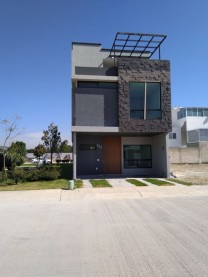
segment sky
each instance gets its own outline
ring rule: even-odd
[[[18,124],[22,134],[15,139],[25,141],[28,149],[37,146],[41,141],[42,132],[53,122],[58,128],[61,133],[62,140],[66,139],[71,143],[71,48],[72,42],[92,42],[101,43],[104,48],[111,48],[116,32],[125,32],[165,34],[167,38],[161,46],[161,59],[168,59],[171,63],[171,78],[172,106],[198,106],[203,107],[208,106],[208,93],[207,89],[208,65],[208,15],[208,0],[131,0],[125,1],[119,0],[0,0],[0,121],[5,118],[10,119],[16,114],[22,118]],[[3,144],[5,133],[2,125],[0,125],[0,145]]]

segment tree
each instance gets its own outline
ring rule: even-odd
[[[72,146],[68,144],[68,140],[63,140],[65,141],[61,142],[59,149],[59,152],[64,153],[71,153],[72,151]]]
[[[43,133],[43,135],[41,139],[46,147],[46,148],[50,154],[51,158],[51,166],[52,164],[53,153],[57,153],[59,149],[61,142],[61,136],[59,130],[58,132],[58,127],[52,123],[48,126],[48,130],[44,130]]]
[[[32,148],[28,149],[27,148],[27,153],[34,153],[34,149]]]
[[[34,152],[33,152],[35,157],[39,159],[40,159],[40,157],[44,155],[46,152],[47,151],[44,145],[43,144],[39,144],[38,146],[34,148]]]
[[[26,154],[26,145],[25,143],[20,141],[16,141],[16,142],[11,144],[11,145],[7,150],[6,158],[10,158],[9,159],[11,163],[11,170],[14,171],[15,166],[18,166],[24,163]]]
[[[5,175],[7,179],[6,172],[6,159],[7,147],[6,147],[8,140],[14,139],[16,137],[21,134],[21,132],[18,127],[18,123],[21,118],[17,115],[14,115],[10,120],[8,119],[4,119],[0,122],[4,127],[5,135],[3,145],[3,170],[5,174]]]

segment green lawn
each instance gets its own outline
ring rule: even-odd
[[[103,179],[99,180],[90,180],[90,182],[94,188],[103,187],[112,187],[107,180]]]
[[[144,180],[155,185],[162,186],[173,186],[175,185],[165,180],[161,180],[148,178],[145,178]]]
[[[0,191],[7,191],[26,190],[35,190],[54,189],[64,189],[68,188],[68,180],[62,179],[57,179],[59,180],[49,181],[45,181],[27,182],[19,183],[16,185],[12,184],[8,185],[0,185]]]
[[[64,179],[57,179],[59,180],[49,181],[45,181],[27,182],[19,183],[16,185],[11,182],[11,184],[6,185],[2,184],[4,183],[0,184],[0,191],[9,191],[28,190],[36,190],[55,189],[68,189],[68,180]],[[74,183],[74,187],[77,188],[83,188],[83,181],[81,180],[75,180]]]
[[[147,184],[146,184],[141,181],[134,179],[126,179],[126,181],[136,186],[147,186]]]
[[[190,182],[187,182],[173,178],[168,178],[167,180],[180,184],[188,186],[190,186],[194,184]]]
[[[75,180],[74,183],[75,188],[83,188],[83,181],[78,179],[79,180]]]

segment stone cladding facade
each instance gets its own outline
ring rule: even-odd
[[[137,58],[120,57],[118,60],[119,94],[118,98],[119,110],[119,132],[136,133],[134,132],[147,134],[154,133],[156,134],[161,133],[166,133],[170,132],[172,128],[171,115],[171,96],[170,73],[170,62],[166,60],[152,60]],[[130,118],[130,111],[129,88],[129,82],[161,82],[161,109],[162,115],[161,119],[153,120],[139,120]]]

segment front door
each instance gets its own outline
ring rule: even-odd
[[[105,137],[104,138],[103,144],[104,148],[104,174],[120,174],[121,172],[121,138],[118,136],[107,136]]]

